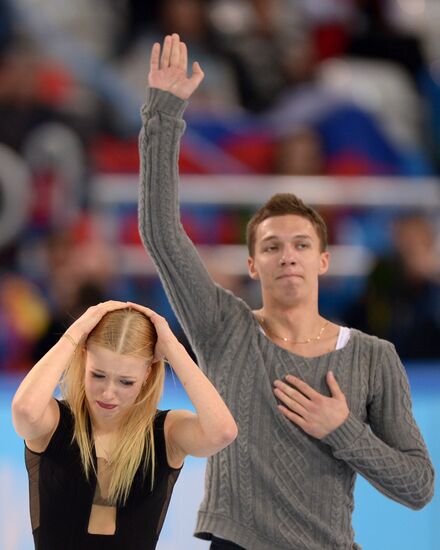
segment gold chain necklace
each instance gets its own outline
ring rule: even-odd
[[[267,325],[264,318],[260,317],[262,326],[264,324],[265,331],[269,334],[285,342],[288,342],[294,344],[308,344],[314,341],[319,341],[325,329],[329,323],[329,321],[326,321],[320,330],[318,335],[314,337],[309,338],[304,341],[295,341],[289,338],[280,336],[274,333]]]

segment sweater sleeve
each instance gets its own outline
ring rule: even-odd
[[[227,296],[227,292],[214,283],[202,262],[193,244],[185,233],[180,221],[178,194],[178,162],[180,139],[186,126],[182,116],[187,103],[170,93],[154,88],[148,88],[146,104],[142,108],[143,127],[139,139],[141,169],[139,203],[139,229],[142,241],[154,262],[171,304],[191,343],[196,345],[212,335],[213,327],[217,325],[221,314],[221,303]]]
[[[322,440],[331,447],[335,457],[346,462],[356,471],[368,480],[381,492],[394,500],[414,509],[420,509],[432,499],[434,487],[434,470],[421,434],[413,416],[409,386],[406,373],[392,344],[384,343],[383,351],[375,368],[372,397],[368,409],[368,424],[362,422],[351,413],[345,423]]]

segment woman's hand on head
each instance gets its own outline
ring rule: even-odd
[[[85,340],[90,333],[100,321],[106,313],[112,311],[129,307],[127,303],[113,300],[109,300],[90,307],[70,326],[66,332],[77,344]]]
[[[147,317],[148,317],[155,327],[158,339],[155,348],[153,362],[162,360],[169,356],[171,350],[180,344],[170,327],[166,319],[154,311],[146,307],[136,303],[128,302],[127,306],[132,308],[142,313]]]
[[[180,41],[179,35],[175,34],[165,36],[162,48],[159,43],[155,43],[152,48],[150,62],[150,70],[148,76],[148,85],[153,88],[158,88],[169,92],[185,100],[191,96],[204,78],[204,74],[198,62],[194,62],[192,66],[192,74],[189,78],[187,74],[188,66],[188,61],[187,48],[184,42]]]

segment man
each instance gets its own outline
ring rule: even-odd
[[[237,421],[240,433],[235,443],[208,461],[205,498],[200,507],[196,532],[198,537],[212,540],[211,549],[284,550],[288,549],[315,550],[360,548],[354,543],[351,523],[354,478],[358,471],[386,495],[417,510],[427,503],[433,495],[433,470],[422,438],[413,418],[406,375],[392,345],[358,331],[340,327],[322,318],[318,310],[318,278],[329,269],[325,225],[320,216],[293,195],[275,195],[254,217],[248,226],[249,275],[261,282],[263,307],[252,312],[245,303],[213,282],[179,222],[177,150],[185,126],[181,117],[187,101],[204,76],[197,62],[189,79],[187,75],[187,51],[177,35],[166,36],[162,50],[156,43],[152,51],[147,103],[143,108],[144,127],[140,139],[141,162],[140,231],[178,317],[198,357],[199,364],[215,384]]]

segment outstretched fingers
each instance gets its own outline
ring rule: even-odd
[[[193,63],[191,77],[188,77],[187,71],[188,67],[188,55],[187,48],[184,42],[181,42],[178,34],[174,33],[165,37],[162,47],[157,43],[153,44],[150,61],[150,69],[147,80],[150,87],[159,89],[170,92],[183,100],[187,100],[195,91],[204,77],[204,73],[198,63]]]
[[[160,60],[160,68],[164,68],[169,67],[170,63],[171,54],[172,42],[172,37],[169,35],[167,35],[164,40],[163,44],[162,53]]]
[[[178,34],[173,34],[171,38],[170,64],[171,67],[180,67],[180,39]]]
[[[157,42],[153,45],[150,58],[150,70],[153,71],[158,71],[159,69],[160,57],[160,52],[161,48],[160,44]]]
[[[192,66],[192,75],[190,79],[194,84],[195,88],[200,84],[204,77],[204,73],[200,66],[199,62],[194,62]]]
[[[184,71],[185,71],[186,74],[188,63],[188,58],[187,47],[185,43],[183,42],[179,42],[180,53],[179,68]]]

